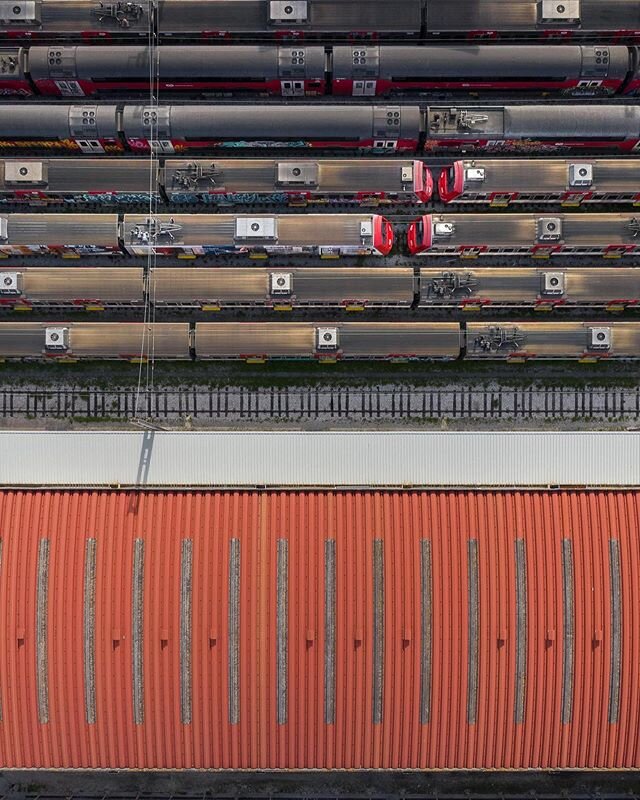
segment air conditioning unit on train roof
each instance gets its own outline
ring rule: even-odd
[[[486,172],[484,168],[476,167],[467,167],[464,171],[464,178],[465,182],[472,182],[477,183],[484,182],[486,177]]]
[[[558,217],[541,217],[538,219],[537,234],[538,242],[556,242],[561,240],[562,236],[562,219]]]
[[[433,226],[433,234],[438,237],[449,237],[454,235],[455,231],[455,223],[450,221],[436,221]]]
[[[304,161],[294,162],[283,161],[277,163],[277,185],[282,186],[305,187],[317,187],[318,181],[319,168],[317,163]]]
[[[270,274],[270,295],[290,295],[292,292],[292,273],[275,272]]]
[[[21,295],[21,273],[17,272],[0,272],[0,295],[8,296],[13,295]]]
[[[240,217],[236,219],[235,232],[235,238],[243,240],[277,240],[277,226],[275,217]]]
[[[9,186],[46,186],[48,183],[48,166],[45,162],[39,161],[5,161],[5,183]]]
[[[590,187],[593,183],[593,165],[589,163],[574,163],[569,165],[569,183],[570,187]]]
[[[308,18],[308,5],[307,0],[270,0],[269,21],[273,24],[302,23],[307,22]]]
[[[565,288],[565,278],[564,273],[558,272],[542,272],[541,293],[547,296],[560,296],[564,294]]]
[[[40,23],[40,0],[0,0],[0,24],[20,23],[35,24]]]
[[[50,350],[67,350],[69,345],[68,339],[69,329],[66,327],[47,327],[45,330],[45,349]]]
[[[544,23],[576,23],[580,21],[580,17],[581,5],[580,0],[541,0],[540,9],[540,21]]]
[[[364,239],[369,238],[373,236],[373,223],[372,219],[368,218],[360,221],[360,236]]]
[[[592,350],[609,351],[612,345],[612,329],[609,327],[588,327],[588,349]]]
[[[318,350],[336,350],[339,346],[339,333],[337,327],[320,327],[316,329],[316,346]]]

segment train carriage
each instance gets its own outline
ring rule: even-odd
[[[73,308],[96,311],[105,308],[134,307],[144,305],[144,287],[143,270],[136,268],[119,268],[85,267],[63,268],[14,267],[4,268],[0,265],[0,309],[31,308]]]
[[[123,229],[124,249],[132,255],[145,255],[151,251],[161,256],[179,252],[192,255],[225,254],[259,252],[286,255],[299,254],[342,255],[387,255],[393,247],[393,231],[389,222],[382,216],[369,214],[315,215],[282,215],[270,216],[182,214],[172,216],[164,214],[151,217],[147,215],[125,215]]]
[[[376,204],[425,203],[432,197],[433,185],[430,170],[420,161],[407,159],[388,161],[377,159],[304,159],[290,160],[254,159],[177,160],[167,159],[161,176],[168,200],[175,203],[204,203],[214,205],[239,205],[253,203],[274,205],[328,203]]]
[[[28,54],[29,71],[39,94],[67,97],[78,97],[119,92],[148,92],[152,84],[155,91],[202,93],[219,93],[256,92],[284,97],[325,94],[325,48],[320,46],[237,46],[231,47],[174,45],[156,47],[151,68],[148,46],[117,46],[111,47],[51,45],[47,47],[30,47]]]
[[[426,112],[426,137],[425,151],[454,150],[464,153],[479,150],[526,153],[532,151],[550,152],[588,148],[596,150],[631,152],[640,146],[640,108],[636,105],[576,105],[531,104],[500,106],[429,106]]]
[[[144,360],[154,357],[160,359],[191,359],[189,323],[134,323],[36,322],[24,323],[2,322],[0,326],[0,359],[7,359],[113,359]]]
[[[411,254],[436,255],[531,255],[536,256],[573,255],[598,255],[614,257],[640,253],[640,216],[620,214],[559,214],[555,216],[543,216],[532,214],[491,215],[485,214],[436,214],[424,216],[410,225],[408,231],[408,244]]]
[[[92,204],[128,204],[146,202],[160,198],[158,163],[147,159],[53,159],[0,159],[0,203],[24,203],[36,205],[63,204],[74,206]]]
[[[235,268],[153,269],[149,279],[149,296],[155,307],[196,308],[211,310],[232,307],[268,307],[286,310],[296,307],[341,307],[352,310],[368,307],[388,307],[407,308],[412,305],[414,294],[414,277],[412,268],[290,268],[262,269]]]
[[[0,214],[0,252],[10,255],[21,255],[54,254],[99,255],[112,253],[120,251],[118,215],[113,214]]]
[[[525,306],[542,308],[572,306],[589,307],[604,307],[617,311],[623,308],[640,304],[640,270],[636,268],[535,268],[527,267],[505,268],[482,267],[478,269],[459,267],[447,267],[446,269],[420,268],[420,307],[426,308],[441,307],[502,307]]]
[[[487,159],[459,160],[441,171],[438,181],[438,195],[444,203],[502,206],[527,203],[544,204],[560,204],[571,206],[617,203],[640,204],[640,159],[602,159],[586,156],[579,159]]]
[[[365,359],[456,359],[460,353],[460,328],[459,323],[239,323],[196,323],[195,350],[198,359],[233,359],[256,360],[281,359],[317,359],[322,360]]]
[[[574,96],[606,96],[622,92],[635,93],[639,81],[634,77],[627,86],[626,80],[633,75],[636,64],[636,50],[625,46],[593,45],[559,45],[551,48],[540,45],[466,45],[461,46],[448,45],[422,46],[366,45],[334,46],[332,57],[332,93],[336,95],[375,96],[416,91],[479,91],[483,90],[557,92]]]
[[[551,322],[547,323],[531,322],[507,322],[491,323],[474,322],[466,324],[466,360],[489,359],[528,359],[532,358],[555,359],[575,359],[594,360],[614,358],[637,358],[640,351],[640,325],[632,322]]]
[[[490,39],[504,38],[553,39],[591,38],[603,35],[614,40],[627,39],[637,41],[640,37],[640,7],[636,0],[458,0],[454,3],[449,0],[426,0],[426,27],[430,36],[445,38]]]

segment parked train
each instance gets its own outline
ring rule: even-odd
[[[330,38],[373,39],[377,38],[494,39],[500,38],[556,40],[605,38],[615,40],[640,40],[640,8],[635,0],[460,0],[357,0],[177,0],[63,0],[19,0],[0,5],[0,36],[16,39],[134,39],[154,34],[162,40],[181,39],[325,39]]]
[[[423,161],[409,157],[393,159],[364,158],[279,160],[275,159],[164,159],[132,158],[0,159],[0,204],[88,206],[140,204],[152,201],[178,205],[205,204],[222,208],[247,205],[309,207],[337,204],[391,206],[428,203],[436,194],[443,203],[500,207],[516,204],[555,204],[570,207],[583,205],[640,204],[640,160],[584,157],[576,159],[486,159],[460,160],[442,168],[431,168]]]
[[[610,359],[640,360],[640,322],[557,322],[535,323],[507,322],[450,323],[444,322],[337,322],[329,323],[307,322],[267,322],[169,323],[0,322],[0,359],[42,359],[71,361],[87,359],[124,359],[135,362],[154,359],[267,361],[271,359],[331,361],[344,360],[396,360],[570,359],[591,360]]]
[[[164,267],[150,269],[146,279],[142,268],[114,267],[33,267],[0,269],[0,309],[22,311],[34,309],[73,309],[99,312],[106,309],[136,308],[148,303],[156,309],[192,309],[211,312],[235,308],[262,308],[285,312],[299,308],[339,308],[351,313],[371,308],[462,308],[523,307],[545,309],[572,307],[598,307],[613,312],[640,306],[640,268],[537,268],[449,267],[445,268],[369,267],[180,268]]]
[[[359,152],[462,153],[481,151],[495,152],[544,153],[591,150],[627,153],[640,149],[640,105],[596,104],[542,104],[491,106],[346,105],[207,104],[195,105],[27,104],[5,104],[0,119],[0,147],[1,151],[32,149],[70,151],[88,154],[130,152],[180,153],[194,150],[217,151],[266,148],[291,151],[326,150],[354,150]]]
[[[82,46],[54,44],[0,49],[0,95],[79,97],[154,90],[174,94],[209,96],[250,92],[285,97],[321,96],[326,95],[361,97],[439,91],[557,92],[569,96],[586,96],[637,95],[640,91],[640,48],[621,45],[473,45],[439,45],[407,46],[385,45],[270,45],[266,46],[172,45],[151,49],[143,45]]]

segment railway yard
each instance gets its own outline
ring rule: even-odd
[[[444,1],[398,0],[391,15],[385,4],[312,0],[302,3],[188,2],[189,14],[176,14],[176,0],[136,3],[38,0],[0,11],[0,346],[1,416],[98,416],[96,408],[117,408],[116,418],[130,418],[129,392],[135,391],[134,417],[146,391],[148,418],[277,416],[328,419],[346,415],[394,419],[499,418],[550,415],[632,419],[635,406],[629,382],[640,356],[640,157],[640,14],[634,2],[609,1],[605,17],[597,0],[566,4],[536,2],[465,4],[455,21]],[[132,364],[111,388],[91,380],[98,360]],[[257,388],[245,388],[241,363],[273,392],[263,405]],[[446,362],[460,388],[445,396],[438,370]],[[367,362],[384,363],[386,389],[379,386]],[[607,386],[603,394],[590,383],[596,365]],[[182,365],[155,384],[166,360]],[[487,362],[480,384],[470,368]],[[343,361],[351,380],[330,371]],[[567,400],[580,381],[582,396]],[[371,30],[355,26],[363,14]],[[303,400],[305,383],[316,399]]]

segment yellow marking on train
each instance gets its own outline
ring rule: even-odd
[[[78,359],[77,358],[67,357],[59,357],[61,358],[54,359],[55,363],[61,363],[66,364],[77,363]]]
[[[9,254],[2,252],[0,252],[0,258],[5,259],[9,257]]]
[[[303,208],[307,206],[308,205],[306,201],[302,202],[289,202],[288,206],[292,208]]]
[[[340,256],[336,254],[323,254],[319,257],[324,260],[331,259],[336,259],[336,260],[340,258]]]
[[[361,312],[365,310],[365,306],[361,304],[350,304],[345,306],[345,311],[350,312]]]
[[[551,312],[553,309],[553,304],[547,303],[542,303],[540,304],[535,306],[534,310],[537,312]]]
[[[595,357],[583,357],[579,359],[578,363],[585,364],[591,364],[596,363],[599,359]]]
[[[33,310],[31,306],[23,305],[14,305],[13,308],[14,311],[24,312],[28,312]]]
[[[318,358],[318,362],[322,364],[336,364],[338,360],[334,357],[324,357],[324,356]]]
[[[130,363],[133,364],[144,364],[148,363],[148,359],[146,358],[135,357],[130,359]]]
[[[80,259],[80,255],[75,253],[63,253],[62,256],[63,259]]]
[[[273,306],[273,310],[279,312],[290,312],[293,310],[293,306],[289,304],[282,304],[280,305],[275,305]]]
[[[245,359],[246,364],[262,364],[266,363],[266,358],[252,357],[250,358]]]
[[[562,207],[569,208],[579,207],[582,204],[579,202],[562,202],[561,205]]]
[[[217,312],[221,311],[221,307],[217,305],[202,305],[201,308],[202,311],[213,312]]]
[[[526,362],[526,358],[522,357],[511,357],[507,358],[507,363],[518,364],[523,364]]]
[[[603,254],[603,258],[614,259],[620,259],[622,255],[621,253],[616,252],[614,253],[607,253]]]
[[[550,254],[546,253],[542,254],[537,253],[532,255],[533,258],[542,259],[548,260],[550,258]]]
[[[103,311],[105,310],[104,306],[98,305],[86,305],[85,308],[86,311]]]
[[[625,305],[623,304],[611,304],[606,307],[606,311],[610,313],[619,313],[624,311],[625,309]]]
[[[507,201],[492,201],[490,202],[490,206],[494,208],[503,208],[508,206],[509,204],[509,200],[505,200]]]
[[[182,253],[178,254],[177,258],[183,260],[193,260],[197,257],[193,254],[189,254]]]
[[[258,252],[260,253],[251,253],[249,256],[250,259],[255,260],[264,260],[268,258],[268,254],[266,253],[262,253]]]
[[[470,312],[468,313],[481,311],[482,307],[480,304],[466,304],[460,307],[465,312]]]

